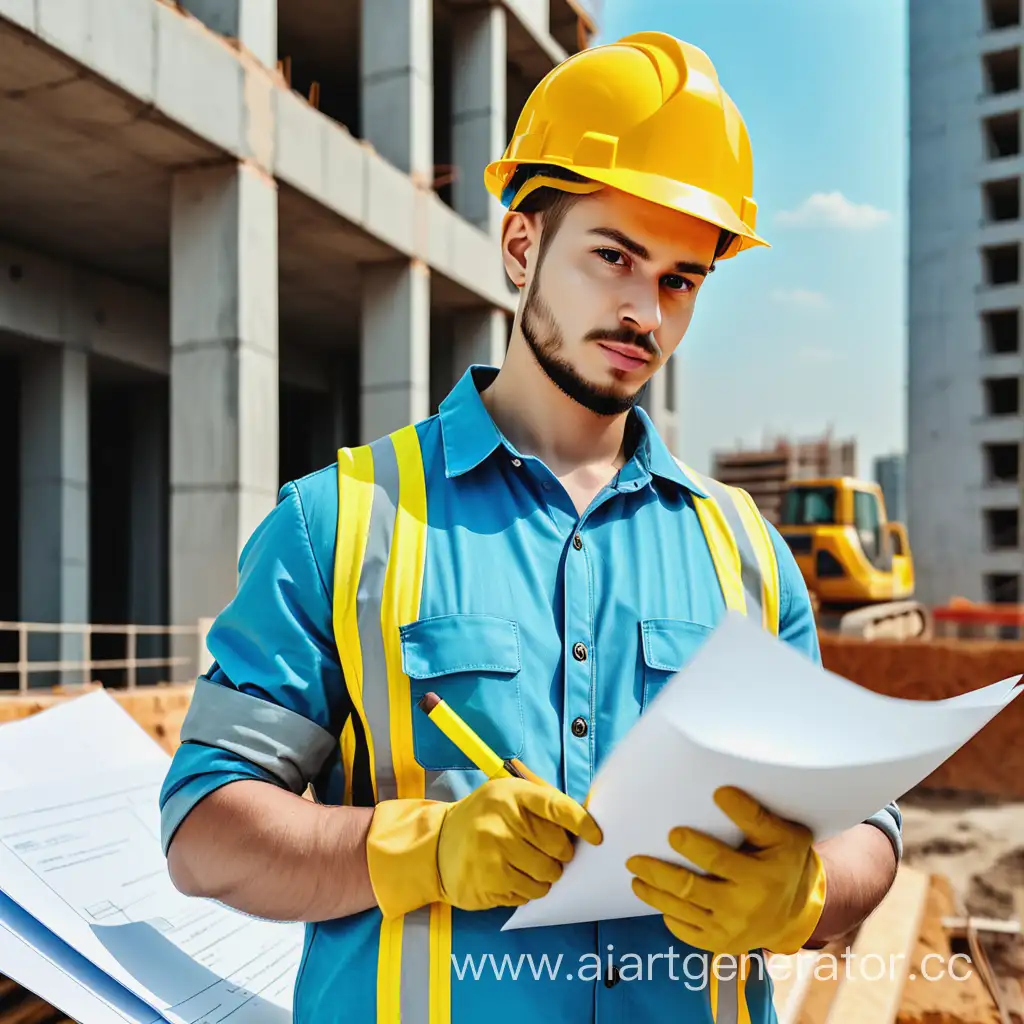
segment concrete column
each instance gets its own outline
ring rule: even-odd
[[[153,625],[166,624],[168,616],[167,600],[168,506],[168,450],[166,393],[162,386],[149,385],[140,387],[134,392],[130,409],[131,422],[130,536],[128,613],[130,623]],[[137,657],[144,658],[165,656],[167,648],[165,637],[156,636],[138,636],[136,649]],[[137,683],[149,683],[178,677],[162,669],[147,669],[139,671]]]
[[[388,161],[426,186],[433,182],[432,0],[361,0],[361,117],[362,135]]]
[[[486,309],[465,311],[456,314],[454,321],[453,360],[453,383],[457,381],[471,364],[482,364],[500,367],[503,363],[508,341],[508,329],[505,313],[499,310]]]
[[[360,429],[361,443],[365,443],[401,427],[428,417],[429,409],[430,278],[427,265],[417,260],[395,264],[375,265],[367,269],[364,279],[361,330],[361,376]]]
[[[215,32],[237,40],[262,63],[269,67],[275,67],[278,59],[277,32],[277,0],[182,0],[182,6]]]
[[[453,162],[458,171],[452,187],[454,210],[492,236],[499,234],[504,209],[484,188],[482,169],[491,161],[500,157],[506,145],[506,93],[507,17],[505,8],[496,4],[460,12],[455,21],[453,64],[453,109],[452,142]]]
[[[277,501],[279,440],[277,198],[275,183],[247,165],[232,165],[180,172],[172,185],[171,265],[171,525],[170,578],[172,623],[190,624],[205,616],[216,616],[235,593],[238,555],[251,533]]]
[[[669,401],[668,392],[670,382],[667,365],[651,379],[641,404],[650,416],[660,436],[667,446],[675,453],[678,445],[676,415],[672,407],[675,404]]]
[[[22,620],[52,623],[85,623],[89,621],[89,409],[87,353],[66,347],[35,350],[22,360],[20,452],[20,615]],[[31,660],[80,660],[85,652],[80,634],[56,635],[35,636],[29,647]],[[58,678],[33,672],[29,685],[52,685]],[[82,672],[65,673],[63,682],[81,682]]]

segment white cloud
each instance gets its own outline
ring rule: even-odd
[[[776,218],[779,224],[796,227],[829,227],[847,230],[868,230],[890,221],[890,213],[869,204],[857,204],[845,197],[840,191],[827,193],[819,192],[811,195],[793,210],[779,212]]]
[[[829,309],[831,304],[827,296],[822,293],[807,289],[799,288],[784,289],[780,288],[772,290],[770,297],[774,302],[797,309],[819,311]]]

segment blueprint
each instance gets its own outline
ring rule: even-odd
[[[148,1021],[161,1017],[178,1024],[287,1024],[291,1019],[292,993],[303,943],[303,926],[256,920],[210,901],[184,897],[171,884],[160,844],[158,795],[169,758],[107,694],[85,696],[28,720],[0,728],[0,773],[10,785],[9,769],[18,768],[17,787],[0,790],[0,969],[85,1024]],[[69,757],[78,767],[58,783],[38,752],[53,751],[58,733]]]

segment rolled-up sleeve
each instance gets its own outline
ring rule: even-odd
[[[816,622],[807,588],[793,554],[775,527],[768,523],[768,530],[774,546],[779,567],[780,587],[780,637],[821,665],[821,655]],[[895,800],[866,819],[866,823],[879,828],[889,840],[898,861],[902,859],[902,815],[897,804]]]
[[[330,563],[334,535],[317,538],[315,553],[304,502],[315,502],[318,493],[332,495],[328,472],[306,492],[295,482],[283,487],[278,503],[256,530],[240,555],[237,593],[215,621],[206,640],[214,664],[196,683],[194,695],[181,731],[181,744],[174,756],[160,794],[162,845],[166,852],[179,825],[198,802],[223,785],[242,779],[258,779],[301,794],[337,753],[339,733],[351,709],[333,635]],[[322,533],[330,529],[331,509],[318,508],[315,516]]]

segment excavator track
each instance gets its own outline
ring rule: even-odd
[[[867,639],[886,639],[901,640],[930,638],[933,634],[933,622],[931,612],[927,606],[912,600],[906,600],[868,605],[854,610],[840,611],[823,610],[819,612],[819,626],[826,631]]]

